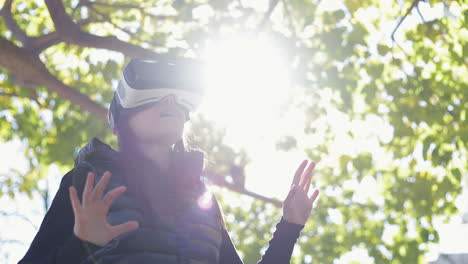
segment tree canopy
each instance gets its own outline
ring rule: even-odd
[[[327,160],[316,176],[319,187],[323,189],[322,196],[299,240],[293,263],[331,263],[353,249],[365,249],[375,263],[422,263],[429,244],[438,242],[438,234],[433,225],[437,218],[447,219],[458,211],[453,201],[461,191],[462,181],[466,177],[468,130],[466,118],[468,107],[468,3],[462,0],[449,1],[421,0],[401,1],[351,0],[335,1],[336,7],[324,7],[327,1],[301,0],[269,0],[262,5],[249,1],[203,0],[196,1],[178,0],[115,1],[111,0],[2,0],[0,16],[0,139],[5,142],[17,138],[25,142],[29,168],[27,175],[12,171],[0,180],[0,196],[44,191],[36,183],[47,176],[47,167],[54,162],[64,171],[71,168],[75,151],[95,136],[115,146],[116,142],[107,126],[106,111],[122,66],[133,57],[157,58],[163,54],[185,55],[189,53],[199,55],[207,38],[220,38],[235,34],[268,35],[287,52],[287,65],[294,77],[293,85],[303,89],[304,94],[297,106],[307,115],[303,133],[314,138],[314,145],[300,145],[295,134],[278,140],[278,151],[305,151],[312,160]],[[253,263],[260,258],[262,248],[266,245],[280,210],[263,200],[248,200],[248,208],[230,206],[219,196],[235,244],[244,257],[245,263]],[[223,142],[223,133],[208,120],[198,117],[193,120],[193,142],[207,151],[210,159],[218,161],[210,169],[221,175],[228,175],[231,165],[243,167],[248,163],[248,153],[235,151]],[[375,147],[388,157],[384,162],[377,159],[375,152],[364,147],[345,153],[330,147],[341,140],[357,142],[374,139]],[[359,134],[351,126],[338,129],[331,118],[332,114],[343,119],[345,124],[367,124],[373,120],[376,127],[385,127],[389,135]],[[374,181],[378,198],[367,196],[359,200],[356,185]],[[381,239],[390,225],[396,228],[391,240]]]

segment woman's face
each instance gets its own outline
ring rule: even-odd
[[[128,123],[130,129],[140,143],[149,144],[155,144],[171,146],[181,139],[182,137],[187,114],[183,107],[177,104],[173,95],[168,95],[158,102],[148,108],[133,114],[129,116]]]

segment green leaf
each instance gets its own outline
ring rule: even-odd
[[[389,51],[391,51],[390,47],[386,46],[388,45],[382,44],[378,44],[377,49],[380,55],[382,56],[386,55]]]

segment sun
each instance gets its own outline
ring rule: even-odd
[[[206,93],[198,112],[215,122],[217,126],[225,128],[226,133],[224,142],[235,149],[244,149],[255,162],[249,163],[246,169],[246,183],[246,188],[269,197],[283,197],[288,188],[290,171],[295,165],[281,163],[301,153],[289,153],[287,158],[275,150],[275,143],[279,136],[286,128],[292,129],[290,120],[286,122],[285,117],[281,117],[291,100],[295,95],[290,81],[288,64],[284,57],[286,51],[281,49],[272,41],[265,36],[253,37],[238,36],[227,39],[210,40],[200,58],[206,63],[205,75]]]
[[[284,103],[289,94],[289,83],[288,68],[282,57],[282,53],[267,37],[245,37],[239,36],[233,38],[214,41],[210,41],[202,55],[206,65],[205,79],[206,83],[206,98],[203,104],[203,111],[215,120],[224,120],[225,124],[242,122],[242,124],[258,122],[259,118],[263,120],[275,117],[280,110],[280,105]]]

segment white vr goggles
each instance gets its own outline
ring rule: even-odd
[[[164,88],[144,89],[135,89],[130,86],[125,79],[123,75],[119,83],[116,93],[119,101],[122,108],[127,109],[136,108],[148,104],[157,102],[161,100],[168,95],[172,95],[176,98],[176,102],[190,112],[195,110],[199,105],[202,98],[201,94],[197,94],[186,90],[174,88]]]
[[[165,58],[155,60],[133,59],[126,65],[122,73],[109,110],[109,122],[112,129],[119,118],[119,117],[133,111],[140,111],[144,108],[158,102],[168,95],[174,95],[176,102],[190,112],[195,110],[201,102],[203,94],[202,83],[202,64],[197,60],[186,58]]]

